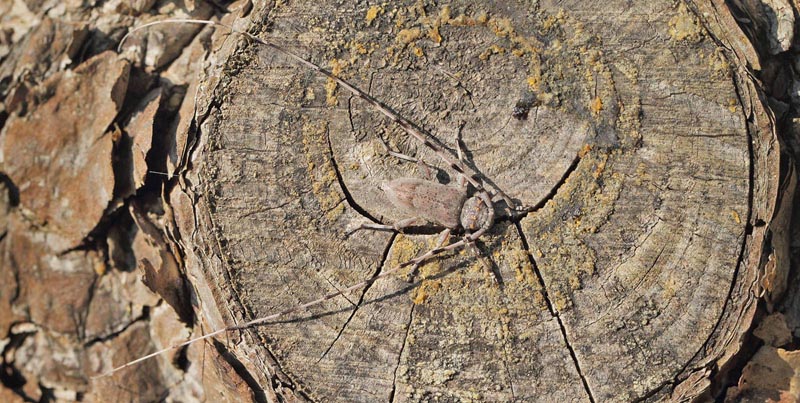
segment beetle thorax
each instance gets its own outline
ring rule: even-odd
[[[474,232],[487,225],[487,222],[489,218],[489,207],[479,196],[474,196],[467,199],[464,203],[461,210],[460,219],[461,226],[468,232]]]

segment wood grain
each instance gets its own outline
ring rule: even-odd
[[[362,2],[339,7],[320,2],[293,2],[254,14],[268,16],[271,31],[260,35],[324,65],[423,128],[454,150],[454,139],[460,127],[472,164],[483,177],[518,202],[542,207],[516,224],[501,219],[480,245],[502,274],[503,285],[494,285],[470,252],[443,256],[422,268],[431,278],[410,286],[399,277],[377,282],[359,294],[332,300],[290,320],[259,328],[255,333],[264,362],[250,363],[297,395],[314,400],[570,400],[607,401],[665,397],[725,346],[706,350],[718,327],[726,312],[742,309],[748,300],[732,300],[738,270],[752,270],[741,264],[753,192],[748,108],[736,83],[734,64],[689,7],[668,2],[591,4],[577,1],[528,5],[516,3],[397,5],[373,8]],[[266,315],[360,281],[432,247],[435,236],[361,233],[344,241],[340,235],[371,218],[386,224],[402,219],[378,188],[384,180],[419,176],[417,167],[384,154],[378,135],[403,152],[439,165],[437,157],[363,102],[281,56],[253,47],[230,58],[216,94],[224,94],[203,125],[202,177],[207,214],[224,263],[208,267],[213,278],[224,279],[217,291],[226,311],[248,318]],[[513,107],[526,100],[533,104],[526,120],[512,118]],[[437,174],[442,183],[455,178],[445,169]],[[688,395],[702,394],[705,383]]]
[[[800,256],[790,230],[797,179],[785,150],[800,149],[793,86],[793,14],[786,1],[586,1],[392,2],[342,1],[216,2],[147,1],[73,2],[63,7],[35,1],[0,2],[0,254],[0,396],[3,401],[570,401],[675,401],[790,397],[798,363],[797,275],[790,271],[792,257]],[[416,282],[405,282],[408,267],[357,290],[269,323],[180,348],[102,378],[94,376],[159,349],[311,301],[379,275],[434,247],[439,228],[415,227],[403,234],[363,231],[343,236],[364,222],[391,224],[408,217],[380,189],[387,180],[426,177],[426,169],[390,156],[382,144],[430,163],[435,182],[447,184],[457,179],[438,156],[341,86],[229,30],[196,24],[160,24],[136,31],[116,50],[124,33],[156,19],[212,18],[290,49],[356,85],[425,131],[455,157],[457,135],[463,137],[467,161],[490,190],[503,190],[515,204],[535,206],[526,216],[510,220],[504,201],[496,202],[496,223],[477,243],[494,271],[491,275],[469,249],[442,253],[422,266]]]

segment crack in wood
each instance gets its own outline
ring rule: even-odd
[[[519,222],[514,223],[521,241],[531,264],[534,272],[541,287],[544,300],[550,313],[557,321],[564,343],[568,350],[576,370],[581,380],[584,389],[591,403],[596,403],[587,380],[583,372],[579,361],[567,334],[566,327],[563,322],[548,294],[546,284],[540,271],[530,250],[528,242]]]

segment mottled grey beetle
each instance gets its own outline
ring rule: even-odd
[[[468,188],[469,178],[459,173],[458,186],[440,184],[431,180],[411,178],[401,178],[383,183],[381,187],[391,203],[409,217],[390,225],[370,223],[364,224],[352,231],[348,232],[347,236],[358,230],[374,230],[402,232],[409,227],[428,223],[443,227],[436,243],[437,247],[418,257],[406,280],[411,281],[415,275],[420,264],[429,257],[450,249],[464,245],[470,245],[476,253],[479,253],[472,243],[494,224],[494,206],[487,192],[482,187],[474,196],[468,197]],[[443,246],[452,232],[464,230],[464,239],[445,248]],[[390,154],[401,159],[422,164],[422,162],[408,156],[388,150]],[[463,156],[457,139],[459,162]],[[486,269],[491,273],[491,266]]]
[[[450,230],[462,228],[467,231],[473,232],[488,224],[488,207],[481,197],[477,196],[467,197],[466,187],[459,188],[426,180],[406,178],[401,178],[383,184],[382,188],[391,202],[403,211],[410,213],[418,213],[420,218],[441,225]]]

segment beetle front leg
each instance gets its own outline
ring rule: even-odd
[[[424,179],[433,181],[434,177],[432,171],[437,169],[437,168],[429,164],[420,158],[415,158],[399,152],[392,150],[386,140],[385,140],[380,136],[378,136],[386,152],[390,155],[401,160],[417,164],[423,174]]]
[[[483,180],[473,175],[473,179],[481,182],[482,186],[487,189],[494,188],[494,190],[489,192],[490,195],[493,202],[502,199],[506,204],[506,209],[509,216],[513,216],[513,212],[526,212],[530,210],[530,208],[526,206],[518,206],[500,189],[495,186],[487,186],[490,185]],[[462,130],[465,124],[466,123],[462,122],[456,134],[456,150],[458,158],[462,165],[466,166],[467,162],[464,156],[462,136]],[[469,183],[469,179],[461,174],[458,177],[458,184],[463,187]]]
[[[495,284],[501,284],[502,279],[498,273],[494,269],[493,265],[489,260],[480,250],[476,245],[475,241],[471,240],[468,235],[465,235],[464,240],[467,245],[473,252],[486,270],[486,271],[492,279]]]
[[[463,121],[456,134],[456,142],[455,140],[457,155],[460,162],[464,165],[466,165],[466,161],[464,157],[464,153],[462,147],[461,131],[462,131],[464,124]],[[460,187],[467,187],[469,182],[464,174],[458,174],[457,182]]]

